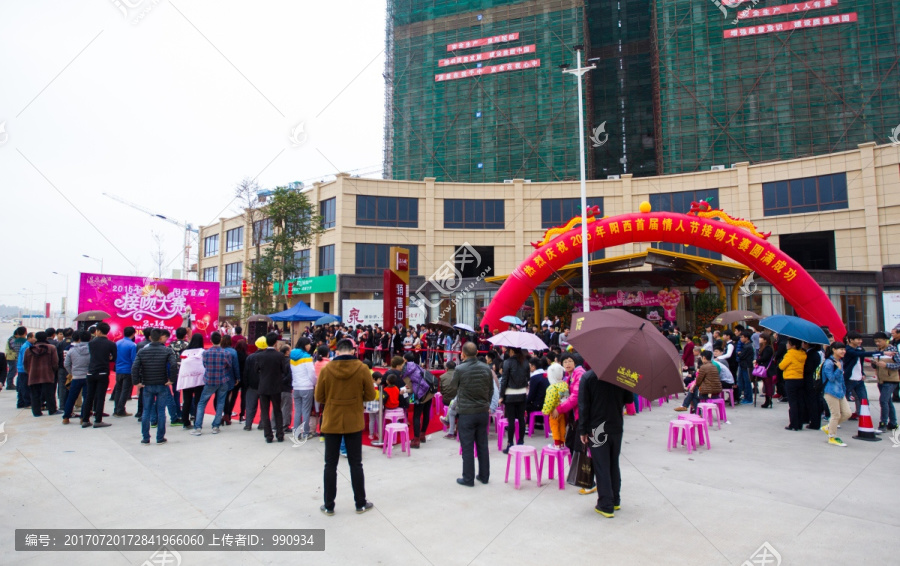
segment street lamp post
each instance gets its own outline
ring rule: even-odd
[[[91,256],[84,254],[83,253],[82,257],[97,261],[100,263],[100,273],[102,276],[103,272],[103,258],[95,258]]]
[[[585,137],[583,111],[583,95],[582,76],[596,67],[592,65],[585,67],[581,66],[582,45],[576,45],[576,68],[572,69],[566,68],[562,72],[577,76],[578,96],[578,109],[580,161],[581,216],[582,256],[582,278],[583,312],[590,311],[589,276],[590,272],[589,264],[587,224],[586,218],[587,212],[585,152]]]
[[[65,299],[65,303],[63,311],[63,316],[65,320],[69,319],[67,314],[69,303],[68,299],[69,283],[69,278],[68,274],[65,274],[54,271],[53,274],[60,276],[64,276],[66,280]]]

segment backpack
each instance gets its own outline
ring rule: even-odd
[[[429,388],[428,392],[431,394],[434,394],[438,392],[437,382],[435,377],[430,371],[422,369],[422,376]]]

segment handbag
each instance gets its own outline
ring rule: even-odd
[[[768,370],[772,363],[772,359],[770,357],[770,362],[766,367],[758,366],[753,369],[752,374],[754,377],[761,378],[766,378],[767,376]],[[774,359],[774,354],[773,357]]]
[[[575,451],[567,478],[567,483],[573,486],[588,489],[592,488],[594,484],[593,462],[586,446],[583,451]]]

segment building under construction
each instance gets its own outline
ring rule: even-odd
[[[584,108],[589,179],[629,173],[638,176],[696,171],[748,161],[754,163],[848,150],[868,141],[887,143],[900,122],[900,3],[876,0],[819,0],[795,3],[782,0],[465,0],[448,3],[436,0],[388,0],[386,54],[385,176],[396,179],[434,177],[441,181],[492,182],[515,178],[552,182],[579,177],[577,86],[572,76],[561,73],[560,65],[575,63],[574,46],[584,45],[586,59],[597,68],[585,75]]]

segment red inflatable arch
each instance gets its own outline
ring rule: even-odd
[[[774,286],[794,308],[799,316],[820,325],[826,325],[836,337],[844,336],[847,332],[843,321],[824,291],[799,264],[772,244],[746,230],[721,221],[686,214],[662,212],[628,214],[588,221],[588,252],[627,243],[660,241],[693,246],[717,252],[749,267]],[[517,312],[534,290],[557,270],[581,257],[581,226],[577,225],[541,246],[512,272],[491,301],[482,323],[494,328],[501,328],[500,318]]]

